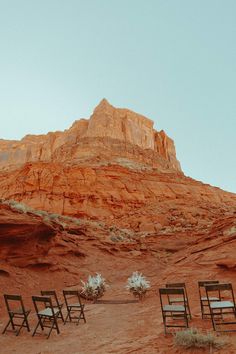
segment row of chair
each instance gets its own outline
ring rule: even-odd
[[[236,324],[236,310],[235,299],[232,284],[230,283],[221,283],[216,280],[198,281],[199,294],[202,319],[210,317],[214,331],[220,331],[225,332],[229,330],[221,330],[221,325],[227,325]],[[186,328],[189,327],[189,321],[192,317],[185,283],[167,283],[164,288],[160,288],[159,291],[162,314],[165,333],[167,333],[167,327],[182,327]],[[234,318],[234,321],[228,319],[228,315],[232,314]]]
[[[41,291],[41,296],[31,296],[34,306],[38,321],[32,335],[34,337],[39,327],[43,332],[44,328],[49,328],[48,339],[53,329],[60,333],[58,323],[59,318],[65,325],[67,321],[76,320],[77,325],[82,318],[86,322],[84,311],[84,304],[82,304],[79,291],[75,290],[63,290],[63,295],[65,302],[67,313],[65,319],[62,310],[64,303],[60,302],[55,291]],[[234,293],[231,283],[223,284],[216,280],[199,281],[198,284],[202,319],[210,317],[215,331],[220,330],[219,325],[225,325],[236,324],[236,309]],[[167,333],[167,328],[172,327],[187,328],[192,317],[187,291],[185,283],[167,283],[165,287],[159,289],[160,300],[165,333]],[[30,331],[28,318],[31,311],[25,308],[21,295],[11,295],[5,294],[4,297],[7,310],[9,316],[9,320],[3,331],[4,334],[10,325],[18,336],[23,327]],[[234,316],[234,321],[224,318],[230,314]],[[15,327],[19,327],[18,331]]]
[[[43,332],[44,328],[49,328],[48,339],[53,329],[60,333],[58,323],[59,318],[65,325],[66,322],[76,320],[77,325],[82,318],[86,322],[84,311],[84,304],[82,304],[79,291],[73,290],[63,290],[63,295],[65,302],[67,313],[65,319],[62,310],[64,303],[59,302],[59,300],[55,290],[50,291],[41,291],[41,296],[32,296],[35,311],[38,321],[32,335],[33,337],[37,332],[39,326]],[[30,332],[30,328],[28,318],[31,311],[25,308],[22,297],[21,295],[13,295],[5,294],[4,298],[7,310],[9,316],[9,320],[2,333],[5,333],[10,325],[18,337],[18,335],[23,327],[27,328],[28,332]],[[16,330],[17,326],[20,329]]]

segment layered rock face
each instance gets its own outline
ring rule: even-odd
[[[104,221],[110,225],[131,229],[137,232],[168,232],[172,230],[189,230],[207,227],[222,213],[228,213],[236,208],[236,199],[235,195],[185,177],[176,158],[174,143],[163,131],[159,132],[154,130],[152,121],[140,115],[125,109],[117,109],[110,105],[105,99],[96,107],[89,121],[84,119],[75,122],[69,130],[37,136],[27,136],[19,142],[12,142],[2,141],[0,159],[2,167],[0,171],[0,198],[12,199],[25,203],[31,207],[61,214]]]
[[[236,209],[236,199],[235,195],[185,177],[182,173],[161,173],[155,169],[140,170],[133,168],[115,165],[105,166],[82,166],[76,165],[66,166],[62,163],[43,163],[39,162],[25,165],[13,171],[0,172],[0,197],[7,199],[13,199],[24,203],[34,208],[60,214],[103,221],[109,225],[113,225],[134,230],[136,232],[156,232],[167,233],[171,230],[191,232],[200,228],[208,228],[214,220],[224,214],[231,213]]]
[[[116,159],[124,158],[148,165],[158,167],[163,170],[170,169],[181,171],[180,165],[176,158],[175,148],[173,141],[166,135],[164,131],[158,132],[153,129],[153,123],[150,119],[126,109],[119,109],[115,108],[103,99],[97,107],[89,120],[83,119],[76,121],[71,128],[63,132],[48,133],[47,135],[37,135],[39,136],[28,135],[20,141],[12,141],[0,140],[0,168],[13,168],[28,162],[58,162],[56,161],[71,163],[80,163],[93,157],[95,161],[112,161],[116,162]]]

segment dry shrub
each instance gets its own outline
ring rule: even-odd
[[[174,341],[175,345],[180,346],[187,348],[205,348],[210,347],[217,348],[221,348],[228,344],[226,338],[218,337],[217,337],[213,334],[209,332],[205,334],[201,332],[197,329],[191,328],[193,329],[189,329],[177,332],[174,338]]]

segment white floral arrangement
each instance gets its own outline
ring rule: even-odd
[[[85,282],[81,280],[83,287],[82,285],[81,294],[82,296],[89,300],[95,300],[103,296],[107,286],[106,283],[105,279],[98,273],[97,272],[95,276],[93,276],[89,275],[87,282]]]
[[[143,274],[138,272],[139,271],[136,271],[128,278],[126,288],[127,289],[131,292],[132,292],[134,296],[139,297],[139,299],[142,299],[145,295],[147,291],[150,287],[150,283]]]

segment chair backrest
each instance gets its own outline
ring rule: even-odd
[[[232,291],[232,284],[230,283],[220,283],[218,284],[211,284],[205,285],[205,288],[207,292],[216,291],[223,291],[227,290]]]
[[[186,288],[186,287],[185,283],[181,282],[183,283],[169,283],[165,284],[166,288]]]
[[[71,303],[71,299],[72,299],[76,297],[76,301],[78,301],[80,305],[82,304],[81,301],[80,295],[78,290],[63,290],[63,294],[67,308],[70,304]],[[73,301],[74,303],[74,300]]]
[[[206,285],[210,285],[219,284],[219,281],[217,280],[207,280],[203,281],[198,281],[198,285],[200,300],[201,298],[206,296],[206,291],[205,287]],[[218,290],[218,295],[220,296],[219,292]]]
[[[10,312],[14,312],[15,309],[20,310],[25,313],[26,312],[24,306],[23,301],[21,295],[16,295],[4,294],[4,298],[8,313]]]
[[[183,298],[183,302],[185,302],[185,289],[180,287],[181,288],[177,288],[178,287],[174,288],[160,288],[159,291],[160,298],[161,302],[161,306],[163,302],[163,297],[164,299],[165,295],[168,300],[169,303],[169,296],[172,295],[181,295]]]
[[[180,288],[184,289],[185,295],[185,296],[187,299],[188,302],[188,297],[187,293],[186,284],[184,282],[180,282],[178,283],[167,283],[165,284],[166,288]],[[170,299],[171,301],[171,298]]]
[[[47,296],[51,297],[52,305],[56,307],[60,307],[60,304],[55,290],[48,290],[46,291],[41,291],[41,295],[43,296]]]
[[[37,314],[42,310],[40,309],[50,308],[52,312],[53,316],[55,316],[55,314],[52,303],[51,298],[52,297],[40,296],[32,296],[32,300],[34,304],[35,310]]]
[[[206,280],[204,281],[198,281],[198,286],[201,287],[205,287],[205,285],[217,284],[220,282],[217,280]]]
[[[225,295],[231,296],[230,297],[234,304],[235,306],[235,300],[234,295],[233,288],[231,283],[219,283],[217,284],[213,284],[205,285],[205,288],[208,300],[209,302],[209,293],[216,292],[216,290],[219,294],[220,299],[224,297],[221,293],[226,291]]]
[[[162,295],[173,295],[180,294],[184,295],[184,289],[182,288],[160,288],[159,290],[159,294]]]

